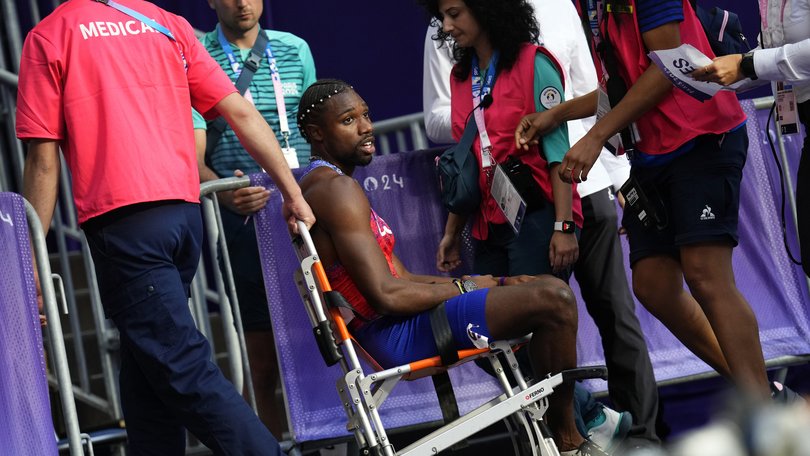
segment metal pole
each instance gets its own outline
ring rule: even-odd
[[[51,272],[43,229],[35,210],[32,205],[25,200],[25,207],[28,220],[28,224],[34,250],[40,281],[45,313],[47,317],[49,336],[53,343],[54,358],[56,362],[54,367],[58,383],[69,443],[71,456],[83,456],[82,446],[76,408],[72,391],[72,384],[67,359],[59,313],[56,302],[55,292],[51,276]]]
[[[75,318],[70,318],[68,322],[73,336],[73,346],[78,373],[80,387],[86,391],[90,392],[90,383],[87,368],[86,354],[83,346],[82,334],[75,297],[75,292],[68,254],[67,244],[61,214],[58,207],[53,216],[54,224],[53,230],[56,237],[56,242],[59,255],[60,268],[66,287],[66,295],[69,311]]]
[[[784,175],[786,191],[786,197],[789,203],[791,213],[795,222],[794,229],[798,240],[798,229],[797,206],[795,197],[795,193],[792,175],[788,166],[789,165],[787,153],[785,148],[783,136],[781,132],[781,125],[779,122],[778,115],[774,115],[775,129],[775,135],[779,150],[781,162],[784,164]],[[773,96],[754,99],[754,105],[756,109],[760,109],[765,108],[770,109],[774,102]],[[805,281],[810,290],[810,277],[804,275]],[[770,125],[766,125],[766,134],[770,136]],[[810,259],[801,258],[801,262],[810,261]],[[772,89],[775,93],[775,81],[772,85]],[[810,242],[810,240],[805,240],[805,242]]]
[[[29,0],[29,9],[31,13],[31,17],[32,23],[36,24],[40,22],[41,16],[39,9],[38,2],[35,0]]]
[[[232,308],[229,302],[225,288],[221,270],[215,265],[212,269],[214,277],[214,283],[218,292],[216,296],[219,303],[226,350],[229,355],[229,365],[233,382],[239,391],[243,391],[245,370],[242,364],[242,349],[237,332],[235,338],[232,334],[236,331]],[[217,243],[219,228],[214,214],[213,203],[209,197],[202,197],[201,202],[203,218],[208,238],[209,258],[216,264],[217,252]],[[254,393],[248,391],[249,397]],[[249,400],[252,406],[254,401]],[[199,272],[204,272],[202,267]]]
[[[11,57],[11,67],[15,72],[19,73],[19,68],[21,56],[22,42],[21,31],[19,25],[19,19],[14,2],[7,0],[2,1],[2,12],[1,16],[6,18],[5,26],[7,31],[8,45],[9,43],[8,51]]]

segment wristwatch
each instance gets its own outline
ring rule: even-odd
[[[471,292],[477,289],[478,287],[475,281],[468,279],[464,279],[461,283],[465,293]]]
[[[460,294],[464,294],[475,290],[478,288],[477,284],[473,280],[467,279],[453,279],[452,281],[459,290]]]
[[[573,221],[569,221],[555,221],[554,226],[554,231],[565,233],[575,233],[575,225]]]
[[[740,70],[743,75],[748,78],[752,80],[757,80],[758,78],[756,74],[754,63],[754,55],[753,51],[747,53],[742,55],[742,58],[740,62]]]

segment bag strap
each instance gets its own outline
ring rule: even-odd
[[[236,88],[241,95],[245,94],[255,74],[259,67],[267,46],[268,38],[264,31],[260,30],[256,40],[248,56],[244,62],[242,70],[235,84]],[[206,162],[208,162],[208,158],[218,143],[221,136],[227,126],[227,121],[221,117],[217,117],[208,127],[206,134]]]
[[[467,124],[461,138],[458,143],[459,147],[454,148],[453,154],[463,156],[469,154],[476,135],[478,133],[475,118],[473,115],[469,116]]]

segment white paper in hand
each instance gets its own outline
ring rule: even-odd
[[[674,85],[699,101],[705,101],[711,98],[721,90],[729,90],[734,91],[745,84],[747,79],[728,86],[723,86],[717,83],[699,81],[695,80],[690,76],[693,71],[712,63],[711,59],[700,51],[689,44],[684,44],[677,48],[650,52],[648,56]]]

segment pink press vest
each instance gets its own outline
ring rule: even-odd
[[[707,101],[701,102],[691,97],[684,92],[673,87],[672,91],[657,105],[636,121],[640,136],[640,140],[636,145],[641,152],[654,155],[671,152],[692,139],[703,134],[722,134],[745,121],[746,117],[741,108],[735,94],[723,91]],[[635,0],[622,0],[629,2],[632,7],[632,13],[608,13],[601,24],[603,33],[607,26],[607,34],[617,54],[620,75],[630,88],[651,64],[638,25]],[[701,25],[688,1],[683,0],[684,21],[680,23],[680,32],[682,43],[690,44],[711,58],[714,56]],[[602,74],[599,61],[595,58],[598,74]]]
[[[553,198],[548,163],[541,154],[538,147],[533,147],[528,151],[515,148],[514,133],[521,118],[526,115],[535,112],[534,91],[535,54],[540,52],[548,56],[562,74],[559,64],[552,54],[542,47],[524,43],[520,49],[518,58],[512,67],[498,72],[492,94],[493,102],[484,112],[486,126],[492,145],[492,154],[495,161],[500,164],[510,155],[517,156],[532,169],[533,176],[542,190],[544,198],[553,203]],[[471,76],[461,82],[451,75],[451,108],[452,132],[454,139],[459,140],[465,127],[465,122],[473,107],[472,99]],[[498,224],[507,222],[490,193],[486,174],[482,172],[479,176],[479,184],[482,191],[482,203],[472,227],[472,235],[477,239],[486,239],[488,234],[487,222]],[[574,190],[572,207],[575,224],[582,226],[581,202],[578,193]],[[481,160],[480,138],[476,135],[473,146],[480,167]]]

